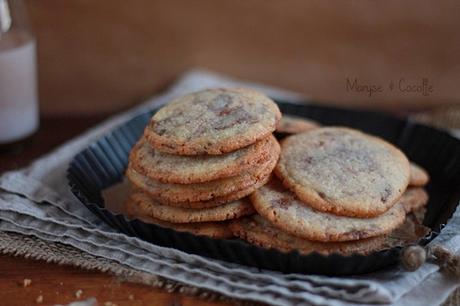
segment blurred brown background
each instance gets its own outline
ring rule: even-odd
[[[64,0],[26,0],[39,43],[39,73],[41,109],[44,114],[71,113],[110,113],[140,102],[166,86],[186,69],[198,66],[246,79],[265,83],[303,92],[324,103],[381,108],[403,107],[407,109],[422,109],[460,102],[460,1],[352,1],[200,0],[196,1],[178,0],[157,1],[147,0]],[[351,83],[356,78],[358,84],[379,86],[383,89],[369,97],[368,92],[347,91],[347,77]],[[402,86],[426,84],[425,88],[432,86],[427,95],[417,92],[403,92],[398,88],[400,79],[404,78]],[[392,81],[395,87],[392,91],[388,88]]]

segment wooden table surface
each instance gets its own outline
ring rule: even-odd
[[[41,295],[43,299],[42,305],[66,304],[77,300],[75,295],[78,290],[84,291],[80,299],[86,299],[90,297],[95,297],[101,306],[110,301],[117,305],[154,305],[158,306],[201,305],[214,306],[227,304],[222,302],[209,302],[175,293],[168,293],[163,290],[141,285],[122,282],[113,276],[99,272],[83,270],[68,266],[61,266],[40,261],[12,257],[2,255],[0,259],[0,305],[16,306],[33,305],[37,304],[36,300]],[[51,117],[42,119],[41,128],[29,145],[21,152],[5,154],[0,154],[0,172],[24,166],[35,158],[49,151],[53,148],[102,120],[106,116],[76,117],[62,117]],[[27,287],[22,286],[24,279],[31,279],[32,283]]]

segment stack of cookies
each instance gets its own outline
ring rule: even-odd
[[[272,134],[275,130],[281,116],[279,109],[273,101],[261,93],[246,89],[214,89],[193,93],[173,100],[154,115],[146,128],[142,137],[131,151],[126,175],[133,186],[131,194],[125,206],[128,214],[141,220],[182,231],[219,238],[226,238],[233,235],[228,228],[228,220],[234,219],[254,213],[254,209],[247,197],[267,182],[279,158],[280,146]]]
[[[286,251],[296,249],[302,253],[319,252],[324,254],[337,253],[347,254],[356,252],[367,253],[375,250],[382,246],[387,236],[404,222],[406,213],[425,205],[427,201],[427,194],[421,187],[429,181],[426,172],[415,164],[411,165],[406,157],[399,149],[379,138],[368,135],[353,129],[333,127],[313,128],[306,132],[288,137],[282,141],[280,159],[275,169],[276,178],[253,193],[250,198],[258,214],[233,222],[230,226],[233,233],[243,239],[263,247],[271,247]],[[407,189],[409,184],[415,186]]]

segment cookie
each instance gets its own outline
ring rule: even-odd
[[[147,194],[141,191],[134,191],[130,196],[126,205],[136,205],[140,216],[143,217],[149,217],[173,223],[189,223],[202,222],[221,221],[233,219],[247,215],[252,214],[254,210],[250,202],[245,198],[215,207],[202,209],[193,209],[174,207],[160,204]]]
[[[163,153],[157,151],[147,143],[141,139],[131,151],[129,159],[130,161],[129,165],[139,173],[152,179],[165,183],[184,184],[197,183],[201,183],[238,175],[242,172],[247,171],[255,165],[268,159],[271,155],[275,154],[279,145],[273,135],[271,135],[254,144],[237,151],[221,155],[181,156]]]
[[[145,130],[144,135],[147,140],[156,150],[167,153],[182,155],[198,155],[205,154],[218,155],[234,151],[247,146],[267,137],[275,130],[281,115],[278,107],[273,101],[263,94],[249,89],[210,89],[193,93],[177,98],[159,110],[152,118]]]
[[[412,162],[410,164],[410,179],[409,184],[410,186],[421,187],[425,186],[429,181],[429,176],[427,172],[423,168],[416,164]]]
[[[363,239],[357,241],[341,242],[320,242],[303,239],[289,234],[272,225],[271,223],[259,215],[252,216],[238,219],[230,222],[230,229],[234,235],[255,245],[265,248],[273,248],[284,252],[288,252],[296,250],[305,255],[315,252],[325,255],[337,253],[343,255],[349,255],[355,253],[368,254],[381,248],[385,240],[385,236],[379,236],[371,238]]]
[[[270,176],[262,179],[252,186],[229,194],[224,196],[214,198],[210,200],[206,201],[191,202],[187,201],[181,202],[170,202],[163,199],[156,198],[155,200],[160,204],[179,208],[198,209],[210,208],[218,206],[238,200],[243,198],[249,195],[259,188],[267,183],[270,178]]]
[[[290,115],[283,115],[276,128],[276,132],[283,135],[296,134],[305,132],[314,129],[321,127],[317,122],[308,119]]]
[[[191,233],[195,235],[199,235],[206,236],[217,239],[226,239],[234,236],[229,228],[229,221],[217,222],[186,223],[172,223],[146,216],[142,216],[142,212],[139,211],[139,205],[133,205],[133,202],[128,201],[125,208],[127,215],[131,218],[135,218],[140,220],[145,223],[154,224],[163,227],[175,230],[181,232],[187,232]]]
[[[399,149],[379,138],[348,128],[329,127],[312,130],[304,133],[291,136],[282,141],[280,159],[275,171],[276,175],[282,180],[283,184],[294,192],[303,201],[315,209],[339,215],[354,217],[375,217],[385,212],[395,204],[407,187],[409,180],[409,163],[406,157]]]
[[[419,187],[409,187],[405,192],[399,201],[403,206],[407,214],[408,213],[409,213],[419,209],[425,206],[428,202],[429,197],[427,193],[423,188]]]
[[[206,201],[190,202],[186,201],[182,202],[170,202],[163,199],[160,201],[156,201],[161,204],[179,208],[184,208],[197,209],[210,208],[220,206],[246,197],[252,193],[257,189],[266,184],[270,178],[270,176],[266,176],[268,177],[262,179],[252,186],[220,197],[216,197],[210,200]]]
[[[127,168],[126,175],[131,182],[138,188],[148,193],[161,203],[166,204],[177,202],[196,202],[209,201],[215,198],[221,198],[243,190],[249,190],[253,187],[259,185],[260,182],[266,180],[274,168],[278,159],[279,151],[279,145],[275,143],[276,149],[267,160],[262,163],[256,164],[250,169],[234,177],[224,178],[202,183],[188,184],[178,184],[162,183],[144,176],[135,171],[131,166]],[[248,192],[245,196],[252,192]]]
[[[403,222],[405,217],[404,207],[400,204],[395,205],[382,215],[374,218],[358,218],[339,216],[332,214],[318,211],[308,206],[297,198],[295,194],[282,186],[280,182],[274,179],[264,186],[255,191],[250,197],[254,207],[258,213],[282,230],[301,238],[317,241],[348,241],[362,239],[379,236],[389,233]]]

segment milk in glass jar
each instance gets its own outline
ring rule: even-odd
[[[10,144],[19,142],[31,136],[38,128],[39,121],[38,110],[37,83],[36,58],[36,41],[34,36],[31,31],[27,18],[27,13],[23,1],[19,0],[0,0],[0,146],[7,146]]]

